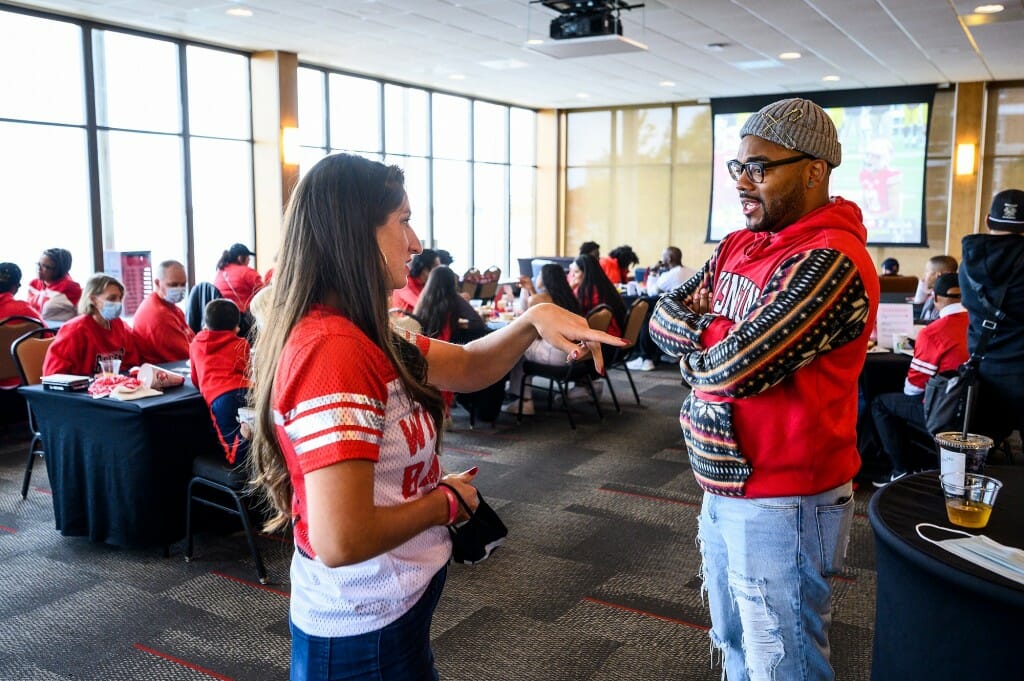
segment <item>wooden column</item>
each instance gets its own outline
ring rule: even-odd
[[[984,146],[986,91],[984,82],[957,83],[953,130],[953,160],[950,177],[949,203],[946,234],[946,253],[961,260],[961,241],[963,236],[978,232],[981,223],[981,152]],[[956,156],[957,144],[974,143],[976,151],[974,172],[969,175],[956,175]]]
[[[261,272],[270,267],[281,241],[283,211],[298,180],[298,165],[285,164],[282,143],[282,128],[298,126],[297,75],[298,62],[296,54],[276,51],[253,53],[251,61],[251,79],[254,147],[254,174],[257,268]]]
[[[536,121],[536,153],[537,171],[536,175],[534,255],[553,255],[559,253],[559,182],[564,173],[559,164],[559,154],[558,113],[554,110],[542,110],[537,112]]]

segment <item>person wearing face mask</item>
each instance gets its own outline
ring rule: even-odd
[[[154,290],[142,303],[136,313],[133,323],[133,332],[138,352],[142,361],[157,364],[184,360],[189,358],[189,345],[195,334],[187,324],[183,311],[178,305],[185,298],[187,278],[184,266],[176,260],[167,260],[157,266],[153,281]]]
[[[60,373],[91,376],[99,372],[99,360],[104,359],[120,359],[124,370],[140,363],[131,328],[120,319],[125,286],[117,279],[104,273],[96,273],[86,283],[78,307],[80,315],[62,326],[56,337],[47,350],[41,375],[46,376]]]

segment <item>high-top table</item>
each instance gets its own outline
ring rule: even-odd
[[[94,400],[88,393],[53,391],[34,386],[19,388],[34,413],[42,438],[53,501],[56,528],[65,536],[87,536],[92,540],[127,547],[166,546],[184,537],[186,490],[193,458],[201,453],[220,453],[207,404],[187,379],[183,386],[167,389],[163,395],[132,401],[119,401],[106,397]]]
[[[874,493],[867,512],[876,538],[877,589],[872,672],[872,681],[915,680],[1009,679],[1021,677],[1020,633],[1024,624],[1024,585],[972,564],[919,537],[914,526],[923,522],[987,536],[1005,545],[1024,548],[1024,466],[987,466],[984,473],[1004,482],[987,527],[973,530],[952,525],[947,519],[943,496],[935,470],[900,479]],[[931,539],[947,539],[959,536],[927,527],[922,530]]]

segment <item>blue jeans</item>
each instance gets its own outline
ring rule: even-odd
[[[248,390],[241,388],[223,394],[214,399],[210,406],[210,410],[228,463],[234,466],[241,466],[247,459],[250,441],[241,436],[240,425],[237,419],[237,412],[240,407],[247,406]]]
[[[290,622],[292,636],[291,681],[437,681],[439,677],[434,665],[434,658],[430,643],[430,630],[432,617],[445,582],[447,568],[443,567],[432,579],[423,595],[414,606],[397,620],[378,630],[354,636],[328,638],[307,635]]]
[[[712,620],[711,641],[722,655],[725,675],[729,681],[806,681],[833,678],[828,637],[831,620],[831,586],[827,578],[842,569],[853,516],[852,484],[848,482],[832,490],[813,496],[752,499],[726,497],[705,493],[699,520],[699,538],[703,563],[701,570]]]

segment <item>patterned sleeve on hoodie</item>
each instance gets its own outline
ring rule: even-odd
[[[746,317],[738,320],[726,337],[707,349],[698,349],[686,354],[680,370],[693,387],[710,394],[741,398],[765,391],[823,354],[858,338],[863,332],[870,308],[867,293],[853,261],[838,251],[831,249],[816,249],[795,255],[785,261],[769,281],[756,305],[752,306]],[[717,315],[703,315],[714,320]]]
[[[665,353],[677,358],[688,352],[701,349],[700,343],[702,331],[716,318],[711,315],[699,315],[690,310],[684,301],[692,295],[707,281],[711,280],[711,273],[715,271],[716,256],[714,254],[695,275],[688,280],[659,299],[652,314],[649,325],[649,331],[652,339]]]

